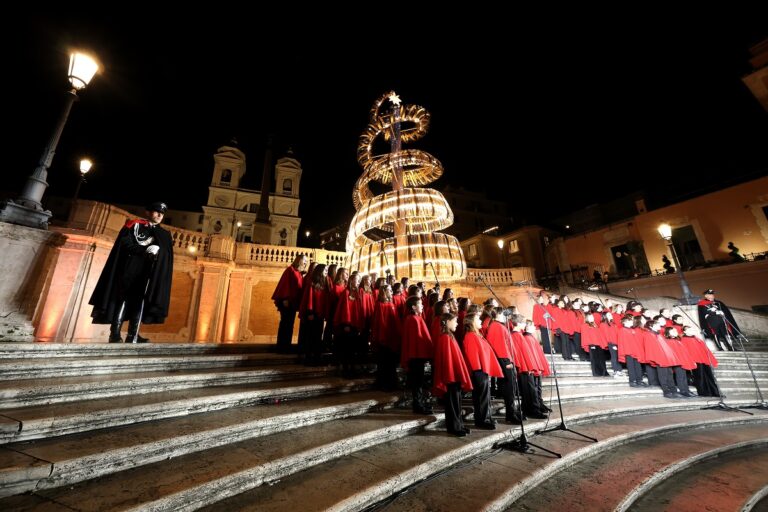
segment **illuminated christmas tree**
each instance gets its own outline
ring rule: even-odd
[[[443,167],[438,160],[426,152],[414,149],[402,149],[401,144],[418,140],[426,134],[431,116],[421,105],[402,105],[399,98],[393,91],[376,100],[371,110],[370,122],[360,138],[358,149],[358,161],[365,172],[356,182],[353,192],[353,202],[357,211],[351,223],[346,245],[350,270],[364,274],[393,272],[398,277],[407,276],[415,280],[455,281],[465,277],[466,267],[460,244],[455,237],[438,231],[453,225],[453,214],[444,196],[438,191],[423,186],[436,181],[443,173]],[[373,155],[373,145],[379,136],[390,142],[390,153]],[[368,186],[373,181],[392,186],[392,191],[375,196]],[[387,112],[382,107],[388,99],[392,107]]]

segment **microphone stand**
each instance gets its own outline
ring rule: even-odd
[[[438,292],[438,294],[441,289],[441,286],[438,278],[433,264],[432,261],[426,262],[431,268],[435,279],[436,284],[435,286]]]
[[[753,413],[744,410],[740,408],[729,406],[724,402],[724,397],[721,388],[713,369],[712,374],[713,378],[720,394],[718,403],[714,405],[702,407],[701,410],[708,410],[708,409],[729,411],[734,412],[741,412],[749,415],[753,415]],[[688,318],[692,325],[696,325],[692,318],[688,314],[680,305],[674,303],[673,307],[679,310]],[[710,368],[712,368],[712,361],[710,357],[711,353],[709,347],[706,347],[710,364]],[[753,377],[754,379],[754,372],[752,372]],[[755,380],[756,386],[758,382]],[[759,386],[758,388],[758,394],[759,392]],[[761,399],[762,395],[760,395]]]
[[[755,403],[743,406],[743,408],[754,408],[768,410],[768,404],[763,396],[750,360],[742,340],[749,341],[733,323],[728,320],[724,313],[722,316],[727,325],[730,329],[736,333],[735,339],[739,342],[740,349],[743,354],[755,385],[757,396],[757,400]]]
[[[523,453],[529,453],[532,446],[559,458],[563,458],[561,454],[548,449],[528,441],[525,431],[522,408],[521,397],[517,382],[516,368],[513,366],[515,373],[512,380],[514,399],[517,403],[520,416],[520,420],[521,434],[519,438],[509,441],[496,443],[493,448],[498,448],[514,450]],[[501,307],[506,309],[506,307],[490,285],[486,281],[481,273],[478,278],[490,292],[497,301]],[[505,327],[509,333],[509,319],[505,316]]]
[[[554,354],[554,348],[553,345],[549,355],[555,384],[555,388],[558,403],[560,423],[557,426],[536,430],[533,434],[537,435],[555,431],[566,431],[590,440],[597,443],[599,439],[583,434],[568,427],[565,420],[565,416],[563,412],[561,397],[559,389],[559,380],[556,368]],[[534,308],[538,306],[544,310],[544,318],[547,325],[547,329],[551,336],[552,331],[551,327],[550,320],[554,320],[544,306],[538,303],[533,297],[529,289],[527,292],[530,300],[534,301]]]

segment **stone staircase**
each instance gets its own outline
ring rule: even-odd
[[[103,345],[0,344],[0,510],[72,511],[157,510],[359,510],[376,507],[396,510],[551,510],[559,504],[563,510],[664,510],[667,502],[684,511],[686,502],[699,503],[699,488],[712,477],[720,483],[708,490],[719,510],[737,510],[746,503],[768,506],[763,497],[768,489],[768,411],[747,409],[755,415],[699,408],[717,401],[702,399],[665,400],[658,389],[629,388],[625,380],[591,377],[588,363],[556,361],[565,420],[570,428],[599,439],[596,444],[564,430],[535,435],[535,431],[561,423],[552,385],[545,381],[544,396],[554,411],[549,421],[532,420],[525,424],[528,441],[563,455],[559,459],[535,448],[529,454],[500,448],[520,436],[520,427],[499,423],[497,431],[474,431],[464,439],[446,435],[441,424],[442,414],[418,417],[402,406],[402,395],[371,390],[372,378],[341,380],[333,368],[297,366],[291,356],[272,354],[259,345]],[[755,403],[754,383],[741,353],[717,353],[721,363],[717,374],[730,406]],[[768,353],[750,353],[752,366],[763,389],[768,390]],[[737,488],[720,475],[732,475],[741,482]],[[747,452],[751,463],[739,465]]]

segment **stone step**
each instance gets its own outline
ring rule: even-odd
[[[44,358],[59,357],[67,358],[72,357],[102,357],[154,355],[159,356],[216,354],[220,355],[233,354],[261,353],[274,351],[275,344],[225,344],[203,343],[158,343],[134,344],[81,343],[0,343],[0,359],[8,358],[13,359],[40,357]]]
[[[648,479],[630,493],[616,509],[620,511],[660,510],[664,508],[674,510],[683,510],[695,503],[702,504],[706,503],[709,508],[717,510],[743,510],[744,505],[765,487],[768,480],[768,441],[763,438],[762,442],[753,440],[714,448],[697,456],[686,459],[655,473],[652,478]],[[715,446],[723,444],[724,439],[716,441]]]
[[[520,428],[500,424],[495,432],[473,430],[467,438],[456,438],[440,431],[429,431],[372,447],[283,479],[271,486],[262,486],[234,497],[211,504],[202,510],[209,511],[268,511],[301,510],[302,503],[312,503],[312,509],[342,511],[360,510],[378,503],[392,510],[483,510],[529,474],[559,459],[542,456],[523,455],[516,452],[493,450],[497,443],[509,441],[519,436]],[[733,421],[735,417],[713,411],[677,412],[668,405],[646,401],[644,405],[607,409],[604,402],[592,402],[574,410],[580,412],[569,419],[572,427],[584,422],[596,423],[595,430],[602,432],[602,423],[630,415],[625,421],[630,425],[640,412],[656,411],[657,423],[681,429],[692,428],[698,418],[703,418],[698,422]],[[563,450],[561,439],[567,439],[574,450],[588,446],[590,453],[600,449],[605,442],[593,443],[583,440],[570,440],[570,433],[534,437],[536,441]],[[544,421],[528,422],[528,433],[545,425]],[[407,489],[407,493],[390,502],[389,498]],[[649,428],[634,428],[637,436]],[[539,479],[545,480],[549,472],[544,470]]]
[[[748,512],[752,511],[757,512],[768,512],[768,484],[766,484],[747,499],[740,509],[743,512]]]
[[[324,378],[267,382],[242,386],[224,386],[208,388],[199,388],[124,396],[4,410],[0,416],[0,444],[77,433],[153,420],[265,403],[274,403],[301,398],[369,389],[374,380],[370,379],[350,380],[326,377]]]
[[[148,355],[115,357],[111,355],[105,355],[97,358],[73,357],[64,358],[0,359],[0,374],[4,380],[23,379],[38,379],[60,377],[81,376],[136,372],[167,371],[202,369],[247,367],[288,364],[296,364],[296,356],[264,352],[264,353],[222,355],[215,354],[191,355]]]
[[[578,460],[565,471],[552,475],[510,504],[508,510],[514,510],[522,506],[531,511],[546,511],[564,509],[575,512],[626,510],[626,506],[631,505],[627,498],[641,495],[645,492],[636,487],[650,478],[671,479],[677,488],[679,482],[675,476],[674,465],[689,466],[697,460],[716,451],[721,453],[751,447],[756,448],[768,444],[767,417],[756,423],[754,418],[744,417],[719,425],[715,423],[695,423],[691,428],[677,429],[657,429],[654,436],[633,434],[630,438],[618,431],[614,435],[624,435],[622,444],[601,450],[593,456]],[[691,505],[700,506],[704,503],[712,510],[735,510],[750,494],[734,499],[732,495],[715,501],[703,501],[697,498],[682,510],[690,510]],[[657,508],[637,508],[637,510],[678,510],[668,504]],[[764,480],[768,476],[768,472],[765,468],[757,470]],[[701,490],[691,488],[689,492],[698,494]],[[611,425],[606,425],[603,432],[610,432]],[[733,423],[744,419],[744,424]]]
[[[238,368],[182,371],[170,372],[144,372],[128,374],[100,375],[77,377],[64,377],[53,379],[39,379],[0,381],[0,409],[121,396],[204,387],[253,384],[275,380],[321,378],[335,373],[336,369],[332,367],[310,367],[290,365],[257,368]]]
[[[278,405],[257,405],[134,424],[122,427],[29,442],[12,443],[0,448],[0,497],[31,491],[68,485],[131,468],[189,454],[211,448],[314,424],[367,413],[374,410],[392,407],[400,397],[391,393],[365,391],[298,400]]]
[[[0,500],[0,509],[19,508],[33,506],[41,498],[60,506],[66,506],[79,511],[148,510],[191,510],[268,482],[273,482],[295,473],[370,447],[408,436],[436,420],[434,416],[421,416],[391,410],[371,413],[335,421],[330,425],[318,424],[229,444],[151,464],[65,487],[38,491],[31,498],[23,495]],[[304,495],[304,508],[314,508],[314,504]],[[328,488],[334,487],[335,482],[327,481]]]

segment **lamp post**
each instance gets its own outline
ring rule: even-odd
[[[504,244],[504,240],[500,239],[497,242],[500,252],[500,268],[504,268],[504,255],[503,250]]]
[[[660,235],[667,243],[670,249],[680,282],[683,294],[681,301],[682,304],[689,305],[697,304],[697,299],[691,292],[678,259],[672,239],[672,227],[668,224],[664,223],[657,228]]]
[[[43,229],[47,229],[49,219],[52,215],[50,211],[44,209],[41,203],[43,195],[48,185],[47,176],[56,148],[74,102],[77,98],[77,91],[81,90],[87,86],[99,68],[98,63],[91,57],[81,52],[72,52],[70,56],[70,61],[68,78],[72,87],[68,92],[63,110],[59,120],[41,156],[37,167],[29,177],[17,201],[7,200],[0,207],[0,221]]]
[[[82,185],[85,181],[85,176],[91,168],[93,164],[90,159],[85,158],[80,160],[80,170],[81,176],[74,193],[72,201],[73,208],[75,203],[78,198],[80,189]]]

